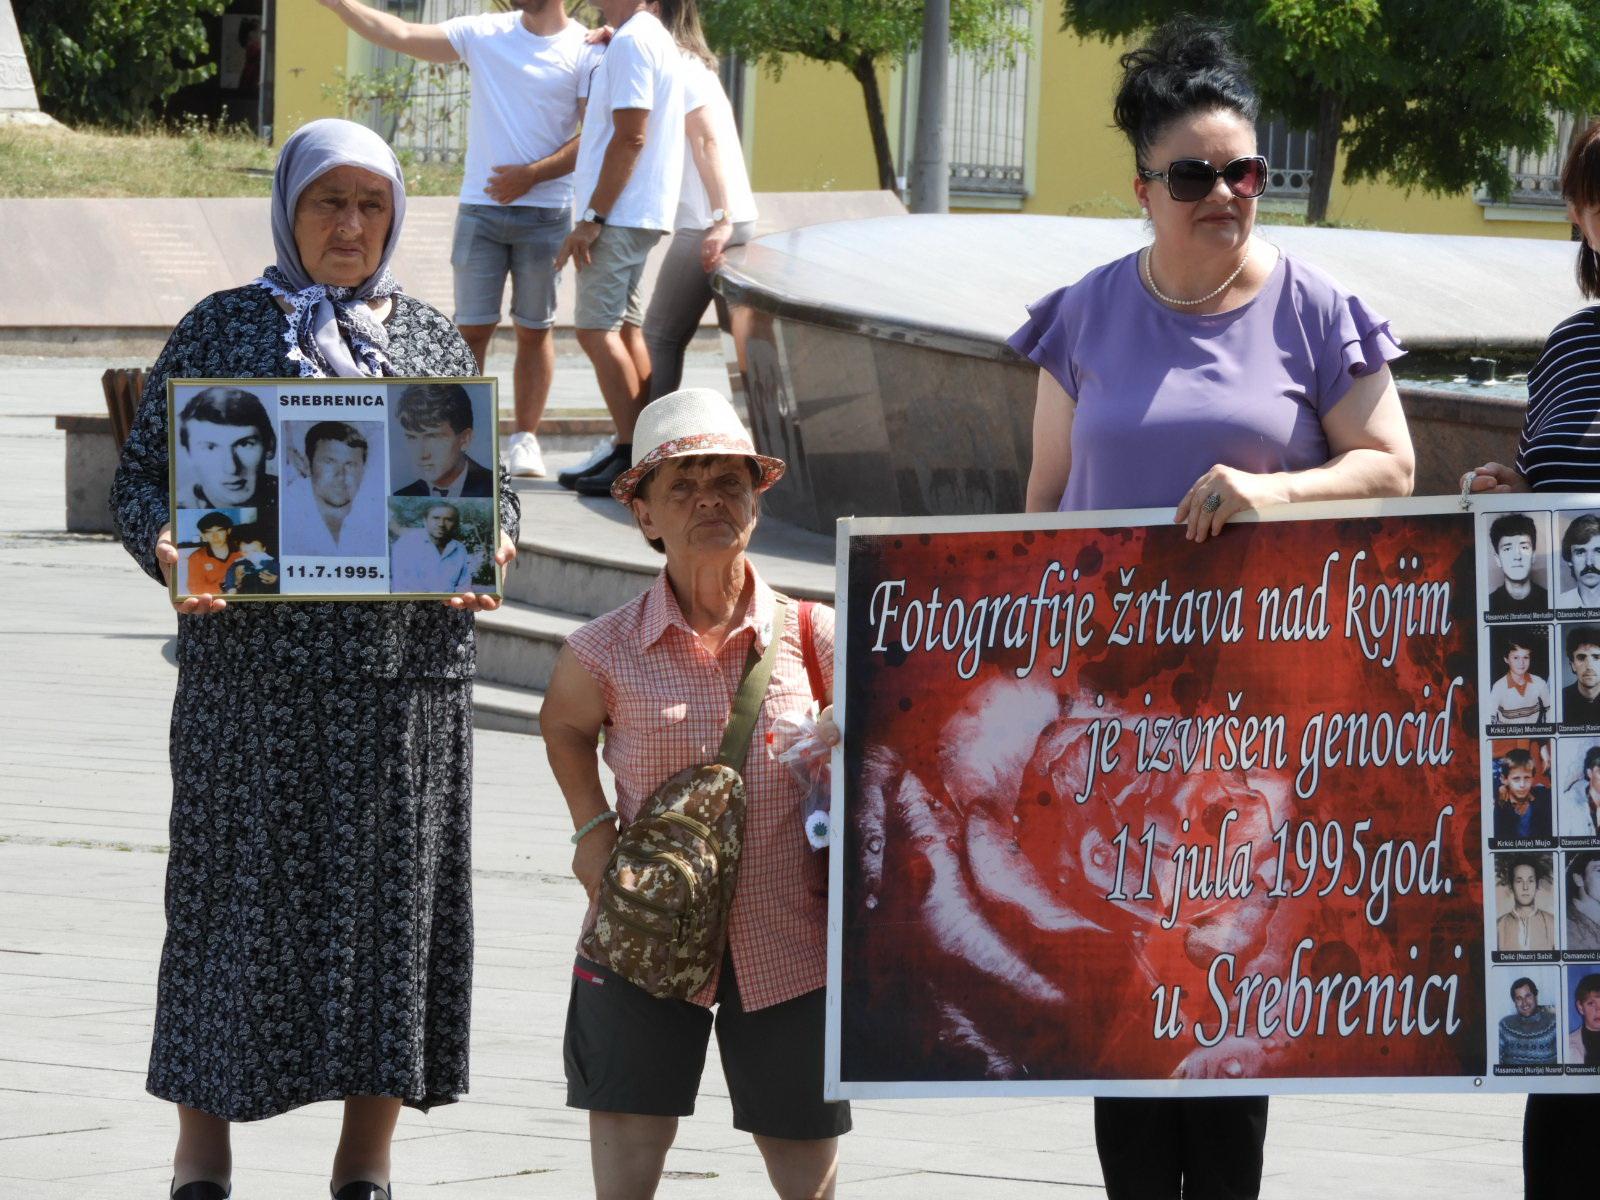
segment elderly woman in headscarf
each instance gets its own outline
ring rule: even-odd
[[[178,604],[178,680],[169,741],[173,781],[166,917],[148,1091],[179,1106],[172,1197],[213,1200],[230,1195],[230,1122],[265,1118],[314,1101],[342,1100],[344,1121],[330,1181],[337,1200],[387,1200],[392,1135],[402,1104],[423,1108],[456,1100],[467,1088],[472,939],[470,892],[471,677],[474,669],[473,609],[496,607],[494,598],[463,594],[442,602],[230,604],[204,594]],[[477,373],[471,352],[446,316],[401,292],[388,268],[406,213],[403,174],[390,148],[375,133],[346,121],[320,120],[303,127],[283,145],[273,183],[272,216],[276,261],[255,282],[203,298],[177,325],[151,373],[112,488],[122,542],[149,576],[165,582],[177,561],[169,513],[167,379],[180,377],[465,376]],[[510,558],[518,517],[516,497],[501,480],[502,564]]]

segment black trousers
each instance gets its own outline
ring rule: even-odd
[[[1530,1094],[1526,1103],[1523,1147],[1525,1200],[1568,1200],[1584,1189],[1574,1181],[1592,1178],[1594,1163],[1594,1140],[1600,1127],[1600,1095]]]
[[[1259,1195],[1268,1109],[1267,1096],[1204,1098],[1096,1098],[1094,1106],[1097,1148],[1105,1180],[1108,1200],[1254,1200]]]

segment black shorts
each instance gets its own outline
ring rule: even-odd
[[[568,1107],[639,1115],[686,1116],[693,1113],[713,1023],[732,1103],[734,1128],[758,1135],[797,1140],[827,1139],[848,1132],[852,1126],[849,1103],[823,1100],[825,993],[822,988],[752,1013],[742,1010],[731,961],[724,957],[715,1012],[683,1000],[658,999],[606,969],[580,956],[575,963],[564,1041]]]

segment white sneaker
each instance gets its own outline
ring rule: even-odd
[[[615,445],[615,439],[604,436],[595,442],[587,458],[570,470],[580,475],[610,457]]]
[[[564,488],[573,489],[578,478],[611,456],[615,445],[614,438],[601,438],[595,443],[586,459],[580,463],[560,472],[557,478],[559,484]]]
[[[518,431],[511,436],[506,459],[506,469],[510,475],[521,477],[545,477],[546,469],[536,437],[533,433]]]

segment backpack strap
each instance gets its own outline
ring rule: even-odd
[[[775,606],[772,631],[766,651],[758,655],[753,640],[744,676],[734,700],[716,761],[742,773],[743,768],[780,647],[787,614],[787,599],[779,596]]]
[[[827,705],[828,699],[820,662],[812,634],[812,617],[815,606],[815,601],[803,600],[798,603],[798,622],[803,659],[813,698],[819,705]]]

